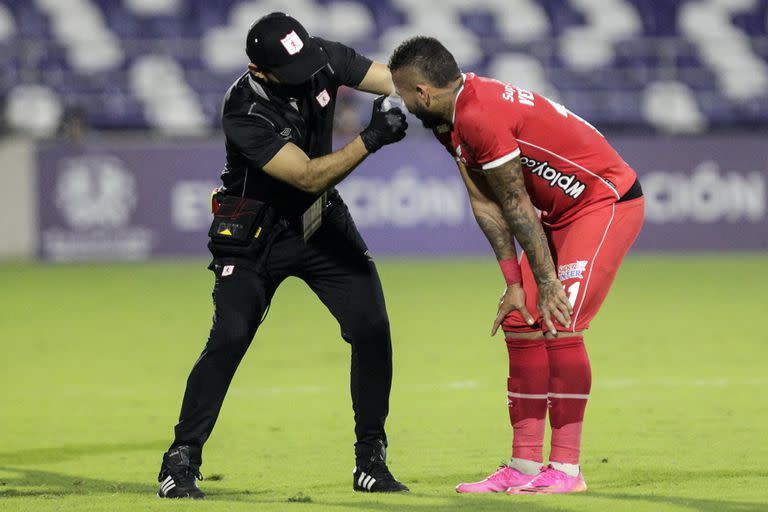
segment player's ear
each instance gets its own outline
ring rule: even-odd
[[[416,84],[415,88],[416,88],[417,95],[425,105],[429,106],[430,102],[430,89],[428,85],[424,84]]]
[[[265,79],[267,78],[263,71],[256,65],[252,63],[249,63],[247,67],[250,72],[257,78]]]

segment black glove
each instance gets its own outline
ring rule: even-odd
[[[362,140],[368,152],[373,153],[385,145],[397,142],[404,139],[408,125],[404,114],[399,107],[392,108],[386,111],[382,111],[381,107],[387,96],[383,95],[377,98],[373,103],[373,107],[370,124],[360,134]]]

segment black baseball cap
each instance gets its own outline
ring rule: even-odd
[[[252,25],[248,32],[246,44],[246,53],[252,63],[273,74],[282,82],[291,85],[297,85],[306,81],[323,68],[328,63],[326,54],[296,19],[282,12],[274,12],[261,18]]]

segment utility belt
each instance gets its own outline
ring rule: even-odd
[[[225,259],[235,258],[253,260],[266,253],[266,249],[274,237],[277,217],[274,208],[265,202],[244,197],[222,194],[215,188],[211,198],[211,209],[214,216],[208,233],[209,239],[208,247],[214,258]]]
[[[314,201],[310,207],[299,217],[287,217],[280,215],[274,207],[266,202],[245,197],[224,194],[215,188],[211,197],[211,210],[214,216],[208,235],[210,239],[208,247],[214,258],[222,260],[243,259],[256,263],[266,256],[278,233],[287,229],[303,233],[305,242],[322,226],[323,212],[335,204],[339,195],[334,192],[330,194],[324,193]]]

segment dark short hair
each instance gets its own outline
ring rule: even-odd
[[[389,61],[389,67],[392,72],[407,67],[412,67],[420,71],[431,84],[440,87],[445,87],[460,76],[461,72],[453,56],[441,42],[432,37],[418,36],[406,40],[395,49]]]

